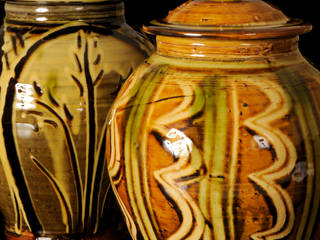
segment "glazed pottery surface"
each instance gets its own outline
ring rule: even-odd
[[[1,43],[0,122],[0,210],[5,222],[8,239],[34,239],[38,237],[42,239],[82,239],[102,230],[105,226],[100,223],[102,218],[116,228],[121,215],[107,216],[109,211],[117,213],[117,203],[108,197],[110,187],[105,160],[106,148],[106,117],[111,104],[124,80],[151,51],[151,46],[141,35],[134,31],[125,23],[123,2],[119,1],[106,1],[99,3],[79,2],[75,3],[59,2],[49,3],[41,1],[6,1],[6,17],[1,36]],[[98,239],[121,239],[105,235]]]
[[[298,20],[290,20],[277,9],[261,1],[207,1],[197,0],[188,2],[170,13],[166,19],[145,27],[146,32],[157,34],[157,52],[141,65],[127,81],[115,101],[109,115],[107,137],[107,151],[108,167],[113,187],[124,214],[133,239],[180,239],[251,240],[274,239],[301,240],[319,239],[320,167],[320,73],[302,57],[298,49],[298,35],[310,31],[311,26]],[[234,20],[233,12],[239,13]]]

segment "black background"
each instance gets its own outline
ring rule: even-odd
[[[300,49],[303,55],[311,62],[320,69],[320,13],[317,0],[268,0],[268,2],[278,7],[289,17],[300,18],[313,25],[313,32],[300,36]],[[172,0],[168,1],[160,0],[124,0],[126,8],[126,15],[127,23],[139,31],[142,25],[153,19],[160,19],[166,16],[169,10],[171,10],[185,2],[187,0]],[[3,7],[3,1],[0,0],[0,15],[2,20],[4,14]]]
[[[301,36],[300,39],[300,49],[303,55],[320,70],[320,13],[317,0],[269,0],[269,2],[277,6],[289,17],[300,18],[312,24],[314,28],[312,32]],[[172,0],[168,1],[160,0],[124,0],[126,8],[126,15],[127,23],[137,29],[141,29],[142,24],[147,23],[153,19],[160,19],[166,16],[169,10],[171,10],[183,3],[186,0]],[[1,24],[4,14],[3,8],[4,2],[0,0],[0,24]],[[0,239],[4,239],[1,235],[1,214],[0,217]]]

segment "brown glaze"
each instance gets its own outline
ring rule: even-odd
[[[188,1],[169,13],[165,20],[168,23],[173,24],[196,25],[202,26],[205,25],[232,26],[257,26],[261,25],[265,26],[274,25],[281,25],[286,23],[290,20],[278,9],[265,2],[259,0],[239,1],[223,1],[201,0],[197,0],[195,1]]]
[[[119,231],[114,228],[109,228],[111,229],[105,229],[103,233],[99,233],[99,235],[97,235],[90,237],[86,237],[80,239],[82,240],[128,240],[130,237],[127,232],[126,230]],[[32,234],[28,232],[24,232],[24,233],[20,235],[16,235],[11,233],[6,232],[6,239],[9,240],[34,240],[35,238],[36,237]],[[73,239],[77,239],[76,235]],[[52,238],[55,240],[58,238]]]
[[[148,32],[157,34],[157,51],[139,67],[122,88],[111,109],[108,120],[107,145],[108,168],[114,190],[124,214],[133,239],[204,240],[319,240],[320,171],[320,73],[304,59],[297,46],[298,34],[311,30],[311,26],[300,21],[289,21],[281,14],[270,15],[270,11],[279,11],[260,1],[196,1],[189,1],[169,14],[168,18],[144,29]],[[216,22],[210,13],[217,14],[225,6],[225,14],[238,10],[240,14],[251,16],[265,12],[263,23],[243,22],[245,17],[239,17],[239,26],[228,26],[232,21],[227,15],[225,24],[218,16]],[[199,26],[202,18],[211,20],[210,25]],[[250,13],[248,6],[261,6]],[[200,17],[199,11],[208,14]],[[230,9],[233,3],[238,9]]]
[[[311,30],[311,25],[303,22],[298,19],[291,19],[285,16],[280,10],[269,4],[260,0],[246,0],[242,1],[234,0],[227,1],[211,0],[190,0],[170,12],[168,16],[164,19],[156,21],[152,21],[150,25],[144,26],[144,29],[147,33],[159,35],[187,37],[207,37],[241,39],[264,39],[294,36],[305,33]]]
[[[232,40],[228,41],[220,40],[208,40],[204,38],[181,38],[176,37],[176,38],[164,36],[157,36],[157,54],[164,56],[187,57],[197,56],[196,57],[204,59],[214,59],[212,58],[228,60],[226,59],[234,59],[248,57],[253,57],[274,56],[278,54],[291,53],[298,50],[298,37],[280,39],[260,40],[247,41],[237,40]]]
[[[10,233],[6,233],[6,239],[9,240],[34,240],[35,238],[33,234],[29,232],[25,232],[20,235],[15,235],[11,233],[10,235]]]

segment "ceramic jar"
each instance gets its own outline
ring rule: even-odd
[[[107,195],[110,188],[105,159],[106,149],[106,118],[109,108],[121,85],[129,75],[152,51],[151,44],[126,24],[124,16],[124,5],[122,1],[37,1],[18,1],[7,1],[5,6],[6,16],[1,36],[0,117],[0,211],[4,218],[8,239],[82,239],[99,231],[102,216],[110,210],[116,209],[117,205],[105,206],[110,200]],[[109,220],[115,217],[105,216]]]
[[[107,158],[110,177],[133,239],[206,240],[255,240],[270,239],[302,240],[319,239],[320,167],[320,73],[302,57],[298,48],[298,35],[311,31],[311,26],[299,20],[288,18],[278,9],[262,1],[219,1],[196,0],[187,2],[169,13],[168,17],[144,27],[145,31],[156,35],[157,51],[135,71],[122,88],[111,109],[108,122],[107,143]]]

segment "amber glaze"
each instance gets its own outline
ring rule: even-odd
[[[219,39],[216,40],[200,38],[188,38],[161,36],[157,36],[157,52],[159,55],[166,56],[188,58],[196,57],[204,60],[221,59],[228,60],[228,58],[235,59],[239,58],[244,59],[247,57],[253,57],[274,56],[280,54],[291,53],[297,50],[298,42],[298,37],[281,39],[281,42],[277,39],[244,41],[242,40],[231,40],[227,41]]]
[[[185,10],[185,6],[204,2],[206,6],[220,1],[208,1],[197,0],[188,2],[170,13],[167,19],[145,27],[146,32],[157,34],[157,51],[137,69],[124,85],[114,103],[109,114],[107,138],[107,153],[108,167],[113,187],[124,214],[133,239],[206,240],[284,240],[319,240],[320,169],[320,73],[304,59],[298,48],[298,34],[309,31],[311,26],[297,21],[298,25],[287,22],[279,26],[273,21],[260,25],[221,27],[220,33],[218,25],[197,28],[191,15],[189,24],[188,15],[180,18],[182,23],[172,19]],[[261,1],[234,1],[227,4],[238,4],[247,8],[247,4],[260,4]],[[254,17],[255,12],[246,12]]]
[[[25,1],[7,1],[6,6],[6,17],[1,36],[0,115],[0,211],[4,218],[8,239],[34,239],[38,237],[49,239],[105,239],[104,236],[92,236],[111,226],[104,226],[110,223],[116,232],[121,216],[116,203],[112,202],[108,174],[105,166],[106,118],[108,111],[124,80],[151,51],[150,45],[141,35],[134,31],[125,23],[123,2],[119,1],[107,1],[103,3],[75,3],[57,2],[53,3]]]
[[[311,26],[298,19],[290,19],[283,14],[280,10],[260,0],[190,0],[170,12],[168,16],[163,20],[151,21],[152,25],[144,26],[144,30],[149,33],[153,34],[174,36],[197,37],[195,36],[208,37],[242,39],[264,39],[284,37],[289,35],[294,36],[310,31]]]
[[[195,25],[208,25],[231,26],[256,26],[261,25],[265,26],[278,24],[278,25],[286,23],[289,19],[279,10],[278,10],[266,3],[261,1],[221,1],[199,0],[194,1],[188,1],[173,11],[170,11],[165,20],[167,23],[174,24]]]

